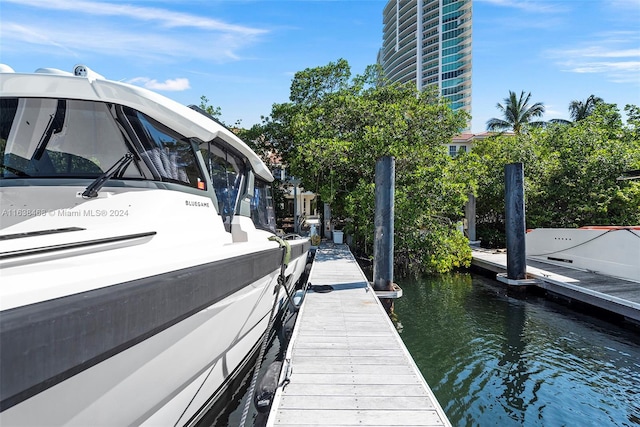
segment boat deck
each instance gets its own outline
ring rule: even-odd
[[[308,280],[312,285],[306,295],[299,314],[285,358],[290,361],[291,372],[288,383],[278,389],[269,415],[268,426],[312,425],[317,426],[392,426],[450,426],[449,421],[401,340],[396,330],[356,261],[346,245],[326,245],[318,249]],[[330,285],[334,290],[325,293],[316,286]]]
[[[534,285],[559,295],[615,313],[640,324],[640,283],[586,271],[533,260],[527,259],[527,274],[536,279]],[[507,264],[506,253],[479,249],[472,249],[473,260],[472,264],[480,268],[497,273],[505,273]]]

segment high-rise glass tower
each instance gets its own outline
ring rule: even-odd
[[[472,0],[389,0],[383,11],[383,43],[378,55],[378,61],[389,80],[401,82],[415,82],[419,90],[431,85],[437,85],[440,95],[450,100],[451,106],[454,110],[461,109],[471,113],[472,43]]]

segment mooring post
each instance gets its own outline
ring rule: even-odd
[[[298,184],[297,180],[294,180],[294,196],[293,200],[294,216],[294,228],[293,233],[298,233],[299,231],[298,218],[298,197],[297,192]]]
[[[476,198],[471,192],[468,196],[468,200],[465,206],[465,218],[467,221],[468,238],[471,244],[477,243],[476,240]]]
[[[526,265],[525,242],[526,227],[525,222],[524,181],[524,170],[523,163],[513,163],[505,166],[505,209],[507,260],[507,278],[513,280],[521,280],[526,278]]]
[[[394,241],[394,198],[395,176],[395,159],[391,156],[384,156],[376,161],[375,178],[375,213],[374,224],[375,228],[374,247],[373,288],[377,291],[393,291],[393,263]],[[388,311],[392,308],[392,300],[383,301],[383,304]]]
[[[328,239],[332,239],[333,238],[332,233],[331,223],[332,219],[331,208],[329,204],[325,202],[323,205],[323,220],[324,218],[323,237],[324,237]]]

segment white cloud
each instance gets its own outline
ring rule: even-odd
[[[242,59],[241,51],[256,44],[267,31],[259,28],[231,24],[223,21],[167,9],[137,6],[118,2],[109,3],[80,0],[1,0],[5,3],[14,3],[21,13],[6,13],[9,6],[3,6],[3,21],[0,27],[0,37],[3,51],[19,52],[27,50],[31,52],[39,51],[64,56],[82,57],[99,55],[110,56],[124,62],[144,60],[166,63],[174,63],[189,60],[203,60],[207,62],[217,63]]]
[[[23,6],[28,6],[43,9],[69,11],[87,15],[114,16],[122,18],[128,18],[143,21],[157,21],[167,28],[184,27],[197,28],[204,30],[232,33],[248,36],[263,34],[267,30],[226,23],[222,21],[191,14],[156,8],[143,7],[120,3],[109,3],[77,0],[73,1],[63,0],[2,0],[8,3],[17,3]]]
[[[3,50],[7,51],[11,50],[16,51],[24,50],[45,52],[50,55],[56,53],[73,57],[88,56],[109,56],[128,63],[144,60],[160,63],[170,63],[196,59],[216,63],[239,59],[240,55],[236,51],[246,46],[249,42],[244,38],[229,37],[225,35],[213,34],[208,35],[183,33],[178,37],[171,33],[159,32],[142,33],[122,28],[115,28],[107,24],[95,24],[85,30],[77,25],[59,26],[56,22],[34,19],[31,24],[3,23],[0,35]]]
[[[188,79],[184,78],[168,79],[163,82],[160,82],[154,79],[151,79],[147,77],[139,77],[128,80],[127,83],[134,84],[140,84],[144,87],[151,90],[166,91],[182,91],[190,89],[190,84]]]
[[[545,110],[544,117],[555,118],[562,118],[566,116],[568,116],[566,109],[564,111],[551,104],[547,105],[545,103]]]
[[[546,52],[546,56],[554,60],[564,71],[578,73],[593,73],[602,74],[610,81],[618,83],[631,83],[640,84],[640,50],[637,46],[640,39],[640,32],[630,31],[619,31],[600,34],[589,42],[584,42],[581,46],[562,49],[554,49]]]
[[[58,48],[73,56],[77,56],[73,50],[68,48],[65,44],[58,42],[50,37],[47,32],[43,32],[40,27],[35,27],[27,25],[22,25],[9,22],[5,22],[0,28],[1,37],[4,42],[2,48],[7,49],[7,40],[24,40],[29,41],[34,44]]]
[[[619,50],[615,51],[606,50],[601,47],[590,47],[578,51],[577,53],[585,57],[615,58],[636,57],[640,57],[640,48],[624,49]]]
[[[565,10],[565,8],[556,4],[551,4],[551,2],[542,2],[538,0],[474,0],[478,2],[488,3],[495,6],[512,8],[526,12],[543,13],[555,13],[559,11]]]
[[[640,0],[609,0],[611,6],[620,9],[627,9],[633,11],[637,13],[640,11]]]

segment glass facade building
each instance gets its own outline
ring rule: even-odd
[[[415,82],[419,90],[432,85],[436,85],[441,95],[449,100],[453,110],[462,109],[471,113],[472,53],[472,0],[389,0],[383,11],[383,43],[378,55],[378,61],[389,80],[401,82]]]

